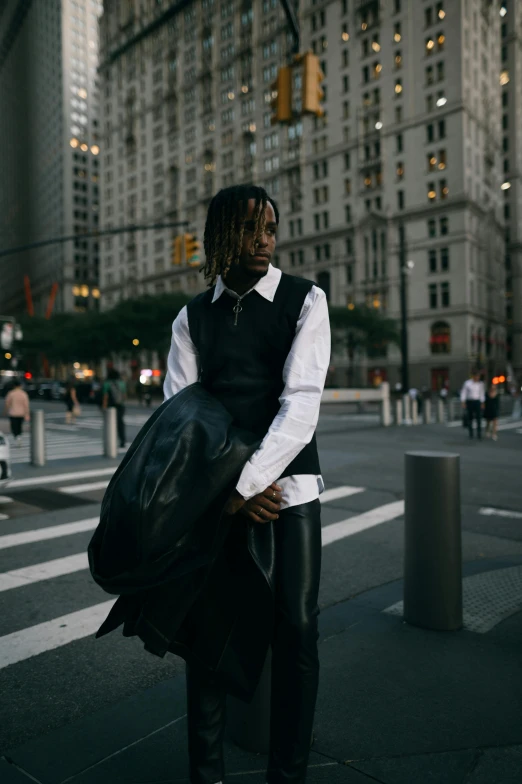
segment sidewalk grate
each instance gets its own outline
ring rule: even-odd
[[[494,570],[463,578],[463,629],[478,633],[486,633],[499,623],[522,609],[522,565]],[[403,616],[403,601],[386,608],[383,612],[399,616]]]

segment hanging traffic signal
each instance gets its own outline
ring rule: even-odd
[[[200,251],[201,245],[197,240],[196,235],[188,234],[184,234],[185,244],[185,260],[187,265],[192,266],[199,266],[200,262]]]
[[[182,261],[182,236],[178,235],[173,239],[172,244],[172,265],[181,265]]]
[[[271,87],[272,91],[278,94],[272,98],[270,103],[273,113],[271,119],[271,124],[282,123],[290,123],[292,120],[292,70],[290,66],[284,66],[278,69],[277,79],[272,83]]]
[[[324,98],[324,92],[320,85],[324,78],[324,75],[320,67],[319,57],[308,51],[303,58],[303,77],[302,100],[302,112],[313,114],[318,117],[324,116],[324,111],[319,102]]]

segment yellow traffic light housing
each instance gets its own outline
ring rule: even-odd
[[[184,234],[185,244],[185,256],[186,264],[190,266],[199,266],[200,262],[200,253],[201,245],[197,240],[196,235],[188,234]]]
[[[283,66],[278,70],[277,79],[272,83],[271,88],[273,92],[277,92],[277,94],[271,101],[270,105],[274,113],[271,118],[271,124],[282,123],[289,123],[293,120],[292,105],[292,70],[290,66]]]
[[[318,117],[324,116],[324,111],[319,102],[324,98],[324,92],[319,84],[324,80],[324,75],[321,69],[318,56],[308,51],[303,58],[303,80],[302,103],[302,109],[303,113],[313,114]]]
[[[182,236],[179,235],[173,238],[172,245],[172,261],[173,265],[181,265],[182,261]]]

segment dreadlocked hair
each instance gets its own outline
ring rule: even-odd
[[[219,274],[224,279],[233,263],[238,263],[243,241],[245,219],[247,215],[249,199],[255,199],[255,208],[252,216],[255,226],[251,254],[255,254],[254,243],[261,238],[265,230],[265,209],[269,201],[273,206],[277,224],[279,221],[279,213],[276,203],[268,195],[264,188],[250,184],[227,187],[219,191],[211,200],[208,209],[204,233],[205,264],[202,269],[205,279],[209,279],[208,287],[213,286]]]

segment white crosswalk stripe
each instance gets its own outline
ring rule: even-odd
[[[24,605],[40,607],[39,586],[69,575],[67,591],[71,590],[73,576],[88,569],[88,560],[85,546],[81,551],[48,560],[39,559],[35,564],[34,553],[45,552],[45,543],[53,540],[65,544],[71,535],[94,531],[100,518],[92,518],[66,522],[0,535],[0,551],[11,550],[16,567],[0,572],[0,590],[10,602],[16,602],[20,589],[24,590]],[[116,600],[97,601],[92,599],[90,605],[21,629],[0,636],[0,669],[65,646],[73,642],[94,635]],[[323,526],[323,547],[372,527],[403,516],[404,506],[403,501],[395,501]],[[339,486],[326,490],[321,497],[322,505],[331,503],[330,513],[343,517],[342,500],[353,496],[361,497],[364,508],[365,487]],[[108,480],[94,481],[82,485],[62,484],[68,479],[97,478],[94,472],[73,472],[58,475],[57,480],[63,492],[80,492],[106,485]],[[98,593],[100,598],[105,595],[92,583],[92,598]],[[20,565],[22,556],[29,557],[26,566]],[[80,578],[91,582],[90,574]],[[31,545],[37,545],[38,551],[30,550]],[[44,486],[50,477],[42,477]],[[356,508],[360,508],[362,501],[358,501]],[[85,601],[81,592],[83,606]]]

